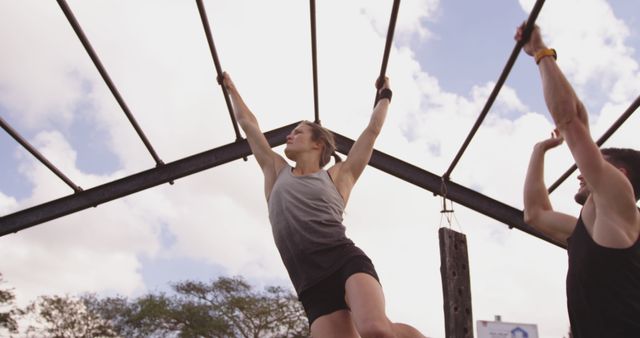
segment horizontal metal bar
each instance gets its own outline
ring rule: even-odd
[[[452,172],[466,150],[475,134],[488,113],[508,76],[525,42],[528,38],[533,30],[537,17],[544,3],[544,0],[537,0],[526,22],[523,34],[526,38],[517,41],[507,62],[487,101],[480,114],[455,157],[447,170],[443,175],[445,180],[449,180]]]
[[[65,0],[56,0],[90,57],[103,79],[128,119],[141,139],[156,163],[157,166],[161,166],[163,163],[159,157],[144,133],[115,85],[89,41],[72,11]]]
[[[640,95],[636,99],[627,109],[613,124],[595,143],[600,147],[607,141],[609,137],[613,135],[619,128],[640,106]],[[573,164],[569,169],[548,188],[548,193],[551,193],[563,183],[577,168],[576,164]]]
[[[515,228],[553,244],[564,248],[564,245],[549,238],[524,222],[522,211],[498,201],[451,181],[446,181],[446,198],[505,224],[511,228]],[[398,178],[429,191],[437,195],[442,195],[443,178],[439,176],[374,149],[369,165]],[[334,132],[338,151],[344,154],[348,153],[355,141]]]
[[[35,157],[44,165],[76,192],[82,191],[82,189],[74,183],[36,149],[14,129],[0,116],[0,126],[20,144],[29,152]]]
[[[202,0],[196,0],[197,5],[207,40],[217,74],[217,79],[222,79],[223,73],[221,65],[214,42],[205,7]],[[223,84],[219,83],[221,87],[225,101],[236,137],[237,141],[242,139],[235,116],[228,92]]]
[[[0,218],[0,237],[11,233],[88,208],[162,184],[250,155],[251,151],[246,140],[241,140],[151,169],[117,180],[71,195],[47,202]],[[285,143],[287,135],[299,122],[292,124],[267,132],[265,136],[270,145],[274,147]]]
[[[394,0],[391,13],[386,39],[382,62],[380,71],[379,76],[376,82],[376,93],[374,102],[374,106],[378,102],[379,94],[379,90],[384,83],[390,52],[393,40],[396,23],[399,10],[400,0]]]
[[[319,107],[318,81],[317,64],[317,48],[316,25],[316,11],[315,0],[310,0],[310,14],[311,36],[311,42],[312,64],[313,87],[314,101],[314,122],[320,124]]]

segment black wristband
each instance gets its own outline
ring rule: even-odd
[[[389,100],[389,102],[391,102],[392,96],[393,94],[391,89],[387,88],[382,88],[378,93],[378,97],[376,103],[377,104],[381,99],[385,99],[385,98]]]

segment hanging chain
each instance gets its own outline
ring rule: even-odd
[[[447,225],[451,229],[454,222],[459,229],[460,227],[455,216],[453,208],[453,201],[447,199],[447,187],[444,177],[441,180],[441,191],[440,191],[442,198],[442,210],[439,212],[441,213],[440,226],[441,228],[443,225],[443,218],[446,219]]]

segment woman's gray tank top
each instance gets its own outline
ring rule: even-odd
[[[344,201],[325,169],[312,174],[301,176],[293,175],[291,166],[286,166],[279,173],[268,200],[269,217],[275,242],[289,275],[298,294],[326,277],[338,269],[347,259],[357,255],[365,255],[362,251],[354,245],[352,241],[346,237],[343,221]]]

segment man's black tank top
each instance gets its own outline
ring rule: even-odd
[[[568,254],[569,264],[566,284],[568,308],[572,331],[574,338],[640,338],[640,238],[631,247],[623,249],[607,248],[599,245],[589,236],[581,215],[572,234],[568,239]]]

